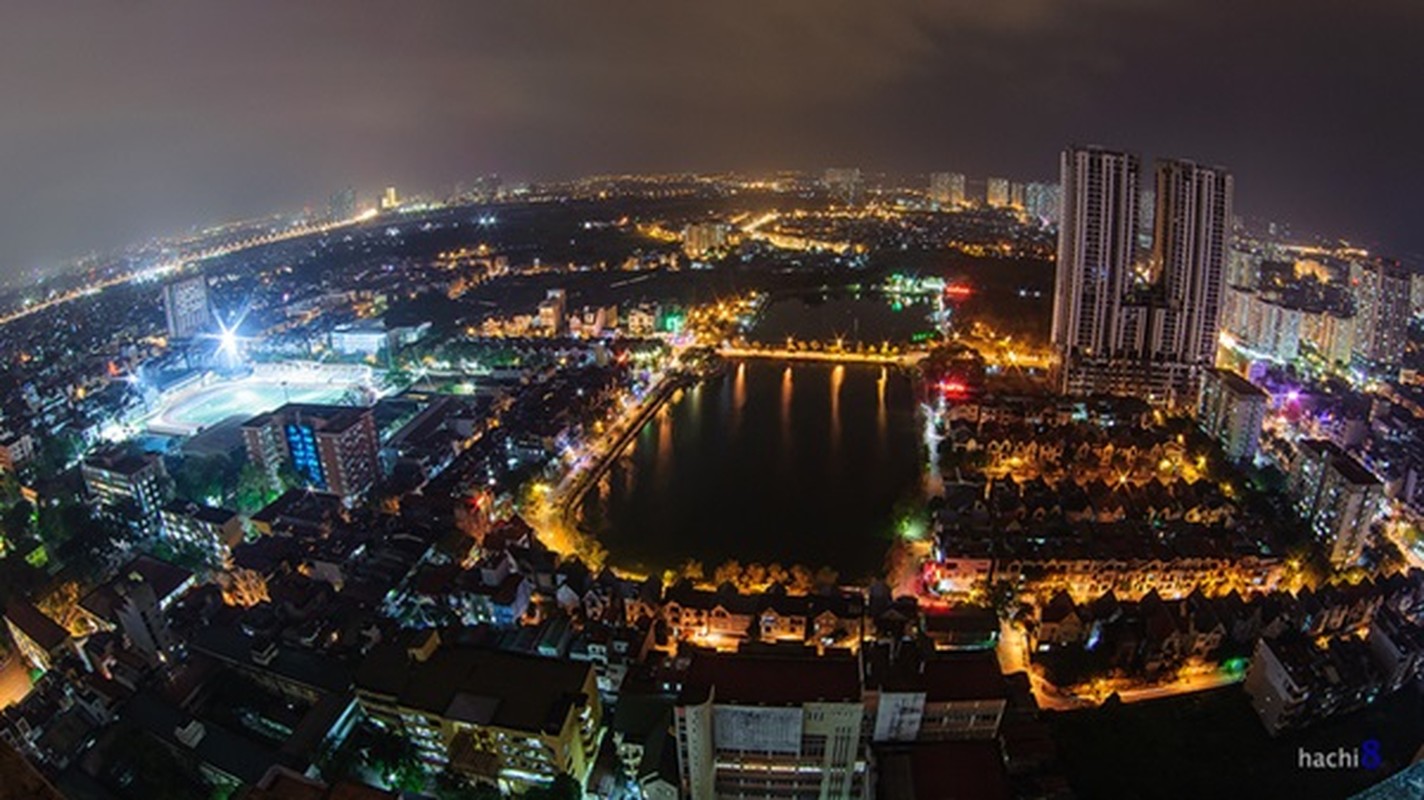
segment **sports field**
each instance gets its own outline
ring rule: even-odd
[[[250,417],[276,408],[288,402],[338,404],[356,386],[350,383],[327,381],[315,382],[279,381],[268,378],[250,377],[231,381],[223,381],[179,392],[146,422],[149,432],[189,436],[231,417]]]

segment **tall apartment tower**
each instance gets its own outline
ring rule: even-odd
[[[196,276],[168,283],[163,289],[163,297],[168,337],[176,340],[189,339],[211,327],[213,319],[208,293],[207,280],[202,276]]]
[[[1160,295],[1165,301],[1164,312],[1155,316],[1152,338],[1166,373],[1169,393],[1178,401],[1195,400],[1198,382],[1203,371],[1213,366],[1220,333],[1220,321],[1232,214],[1233,178],[1226,170],[1183,160],[1161,160],[1156,165],[1156,201],[1152,264]]]
[[[1397,368],[1404,353],[1411,310],[1411,275],[1407,268],[1392,260],[1377,258],[1353,266],[1351,277],[1357,308],[1354,360],[1365,368],[1385,373]]]
[[[1060,390],[1072,394],[1133,390],[1132,379],[1142,355],[1142,311],[1128,302],[1134,286],[1133,262],[1137,238],[1139,159],[1132,154],[1091,147],[1066,148],[1061,157],[1061,202],[1052,341],[1060,356]]]
[[[1007,178],[995,177],[989,177],[986,182],[986,205],[992,208],[1009,208],[1011,197],[1011,183]]]
[[[940,206],[946,208],[962,206],[966,203],[966,177],[961,173],[940,172],[931,174],[929,192],[931,200]]]

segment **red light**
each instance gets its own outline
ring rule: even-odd
[[[962,397],[966,395],[968,391],[967,385],[961,381],[952,379],[947,379],[940,382],[939,387],[943,395],[947,397]]]
[[[972,288],[966,284],[949,284],[944,290],[946,295],[953,298],[960,299],[969,297],[972,293]]]

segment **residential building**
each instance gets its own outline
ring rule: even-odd
[[[1386,691],[1393,691],[1416,680],[1424,671],[1424,629],[1407,619],[1395,609],[1386,607],[1376,613],[1370,623],[1367,641],[1374,657],[1383,672]]]
[[[1129,302],[1136,283],[1133,270],[1137,238],[1139,162],[1135,155],[1092,147],[1070,147],[1061,154],[1062,203],[1057,256],[1052,341],[1061,358],[1059,389],[1071,395],[1118,391],[1125,394],[1141,393],[1144,352],[1143,310]]]
[[[1032,182],[1027,184],[1024,190],[1024,212],[1028,219],[1043,225],[1057,225],[1060,219],[1062,197],[1060,184]]]
[[[1238,351],[1244,352],[1254,360],[1264,360],[1276,363],[1292,363],[1298,358],[1307,312],[1286,303],[1276,294],[1238,286],[1224,289],[1220,329]]]
[[[964,206],[967,200],[966,185],[966,177],[960,173],[939,172],[930,175],[929,186],[929,198],[942,209],[949,209]]]
[[[1008,206],[1013,209],[1022,212],[1025,208],[1025,184],[1017,182],[1011,182],[1009,188],[1009,201]]]
[[[114,446],[97,451],[82,461],[81,473],[88,495],[104,511],[132,526],[142,535],[156,535],[161,529],[160,511],[170,495],[172,487],[161,457],[154,453],[135,454],[120,447]]]
[[[125,564],[114,579],[97,587],[80,600],[79,609],[85,617],[86,625],[96,630],[118,630],[121,626],[120,607],[126,602],[119,585],[125,582],[142,582],[152,590],[158,611],[164,612],[180,597],[195,585],[196,578],[193,572],[168,562],[146,555],[142,555]]]
[[[731,243],[732,226],[722,222],[703,222],[689,225],[683,231],[683,250],[690,258],[699,258],[725,251]]]
[[[1007,178],[995,177],[989,177],[986,182],[986,205],[992,208],[1009,208],[1011,199],[1011,189],[1010,182]]]
[[[34,459],[38,452],[34,438],[27,434],[4,434],[0,439],[0,471],[13,474]]]
[[[471,780],[491,784],[510,794],[549,784],[558,774],[568,774],[582,785],[587,783],[601,740],[603,711],[592,664],[441,642],[438,633],[422,632],[403,642],[389,641],[374,648],[355,673],[357,699],[366,714],[388,728],[400,731],[414,744],[422,760],[434,768],[446,768]]]
[[[1288,477],[1288,491],[1294,499],[1297,512],[1309,523],[1313,536],[1326,547],[1332,564],[1338,567],[1348,567],[1357,562],[1369,538],[1371,527],[1383,508],[1384,492],[1383,482],[1357,460],[1332,442],[1324,440],[1303,440],[1298,444],[1299,452]]]
[[[350,503],[370,489],[379,475],[378,439],[371,409],[362,407],[306,404],[288,404],[245,422],[241,428],[249,459],[259,467],[274,472],[284,466],[290,467],[314,489],[336,495]]]
[[[856,659],[832,656],[817,658],[740,655],[697,652],[683,678],[675,712],[679,769],[683,796],[698,800],[732,796],[783,797],[864,798],[870,795],[868,739],[863,728],[866,717]]]
[[[1233,372],[1213,368],[1206,371],[1202,380],[1197,413],[1197,423],[1207,434],[1220,442],[1227,457],[1237,463],[1250,463],[1256,456],[1267,409],[1268,394]]]
[[[226,559],[232,548],[241,541],[244,535],[244,528],[241,517],[237,512],[219,507],[208,506],[176,498],[161,509],[162,533],[173,542],[200,548],[220,561]]]
[[[1351,278],[1356,301],[1357,315],[1354,360],[1365,367],[1387,375],[1398,369],[1406,346],[1411,309],[1411,276],[1409,270],[1396,261],[1385,259],[1373,259],[1369,262],[1353,264]]]
[[[1321,358],[1328,364],[1338,366],[1349,364],[1355,351],[1355,341],[1356,315],[1348,310],[1324,309],[1304,314],[1301,323],[1301,339]]]
[[[868,719],[873,720],[871,735],[874,742],[902,742],[977,739],[991,740],[996,737],[1007,705],[1008,691],[996,658],[992,651],[947,654],[931,651],[910,642],[890,642],[867,647],[863,654],[865,698]]]
[[[176,644],[176,640],[169,627],[160,604],[157,587],[143,579],[142,573],[132,572],[122,576],[114,582],[113,589],[118,599],[114,609],[119,629],[131,647],[153,664],[166,661]]]
[[[1330,639],[1326,647],[1300,634],[1289,634],[1274,638],[1263,637],[1259,639],[1243,684],[1262,723],[1273,737],[1288,729],[1302,726],[1311,721],[1349,712],[1365,705],[1386,691],[1383,676],[1365,643],[1351,637]]]
[[[1160,272],[1156,277],[1166,308],[1157,320],[1161,328],[1152,332],[1155,356],[1167,365],[1169,390],[1178,398],[1195,398],[1195,385],[1202,371],[1214,365],[1220,333],[1220,316],[1232,212],[1233,178],[1227,170],[1176,159],[1159,161],[1156,168],[1156,207],[1152,266]]]

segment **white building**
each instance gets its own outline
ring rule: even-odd
[[[865,718],[857,661],[850,658],[793,658],[707,653],[694,654],[675,709],[679,768],[683,796],[698,800],[726,797],[776,797],[869,798],[871,790],[868,738],[862,729]]]
[[[1228,458],[1237,462],[1249,463],[1255,458],[1267,410],[1268,395],[1262,390],[1234,373],[1212,368],[1204,373],[1197,413],[1198,424],[1208,435],[1220,441]]]
[[[1162,271],[1158,279],[1166,300],[1165,313],[1159,315],[1161,329],[1153,331],[1154,350],[1174,367],[1168,379],[1174,392],[1194,394],[1195,382],[1202,371],[1214,365],[1220,331],[1219,322],[1232,211],[1233,179],[1228,171],[1183,160],[1164,160],[1157,163],[1153,264]]]
[[[1295,500],[1296,508],[1301,517],[1309,522],[1312,534],[1325,547],[1334,566],[1344,569],[1357,563],[1371,534],[1371,527],[1383,509],[1384,487],[1379,478],[1333,442],[1322,440],[1304,440],[1299,443],[1299,453],[1289,475],[1288,491]]]
[[[195,276],[166,284],[163,290],[163,296],[168,336],[173,339],[189,339],[209,329],[213,322],[206,277]]]
[[[338,354],[357,356],[375,356],[388,348],[390,340],[389,333],[382,322],[378,321],[373,323],[347,324],[336,326],[329,335],[331,349]]]
[[[1133,266],[1136,246],[1139,163],[1135,155],[1092,147],[1071,147],[1061,154],[1062,205],[1056,270],[1052,341],[1061,356],[1060,390],[1075,395],[1112,390],[1132,391],[1136,364],[1142,358],[1142,312],[1126,303],[1134,284]]]

